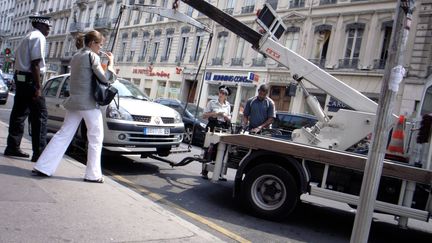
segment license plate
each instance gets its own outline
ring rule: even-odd
[[[170,133],[170,129],[168,128],[147,128],[147,127],[143,129],[144,136],[145,135],[169,135]]]

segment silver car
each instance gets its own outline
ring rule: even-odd
[[[179,146],[184,132],[184,125],[180,114],[175,110],[165,106],[149,101],[148,97],[129,81],[122,79],[118,79],[113,84],[119,91],[119,107],[118,110],[114,102],[109,105],[100,108],[102,112],[104,121],[104,139],[103,144],[104,152],[113,152],[119,154],[140,154],[145,157],[151,154],[157,154],[160,156],[169,156],[171,148]],[[46,100],[48,112],[48,131],[56,132],[62,125],[66,111],[63,105],[64,100],[69,96],[69,74],[65,74],[49,79],[45,84],[43,90]],[[86,146],[86,128],[83,121],[77,132],[75,142],[79,141]]]

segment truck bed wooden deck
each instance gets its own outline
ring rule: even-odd
[[[235,134],[232,134],[221,137],[221,142],[228,144],[241,146],[245,148],[266,150],[295,157],[304,159],[328,164],[332,166],[336,166],[361,171],[363,171],[368,157],[357,154],[332,150],[311,146],[273,138],[253,135]],[[432,185],[432,171],[403,164],[387,160],[384,160],[383,169],[383,176],[386,176],[415,182],[427,185]]]

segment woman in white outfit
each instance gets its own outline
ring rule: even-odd
[[[32,171],[35,175],[44,176],[51,176],[56,170],[79,125],[83,118],[87,128],[88,149],[87,158],[87,164],[84,181],[91,182],[103,183],[103,178],[101,168],[101,156],[103,137],[103,123],[101,111],[93,96],[92,89],[92,78],[93,72],[101,81],[108,82],[113,82],[116,78],[113,66],[113,57],[112,53],[104,53],[109,60],[106,73],[102,67],[99,54],[104,41],[103,35],[97,31],[93,30],[83,35],[78,36],[76,42],[77,49],[81,49],[71,58],[70,92],[70,96],[65,102],[64,106],[67,110],[63,124],[61,128],[53,137],[42,153]]]

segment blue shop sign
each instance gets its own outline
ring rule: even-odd
[[[252,80],[249,80],[247,76],[233,75],[217,74],[213,74],[210,72],[206,72],[205,76],[205,80],[210,81],[216,81],[233,82],[252,83]]]

